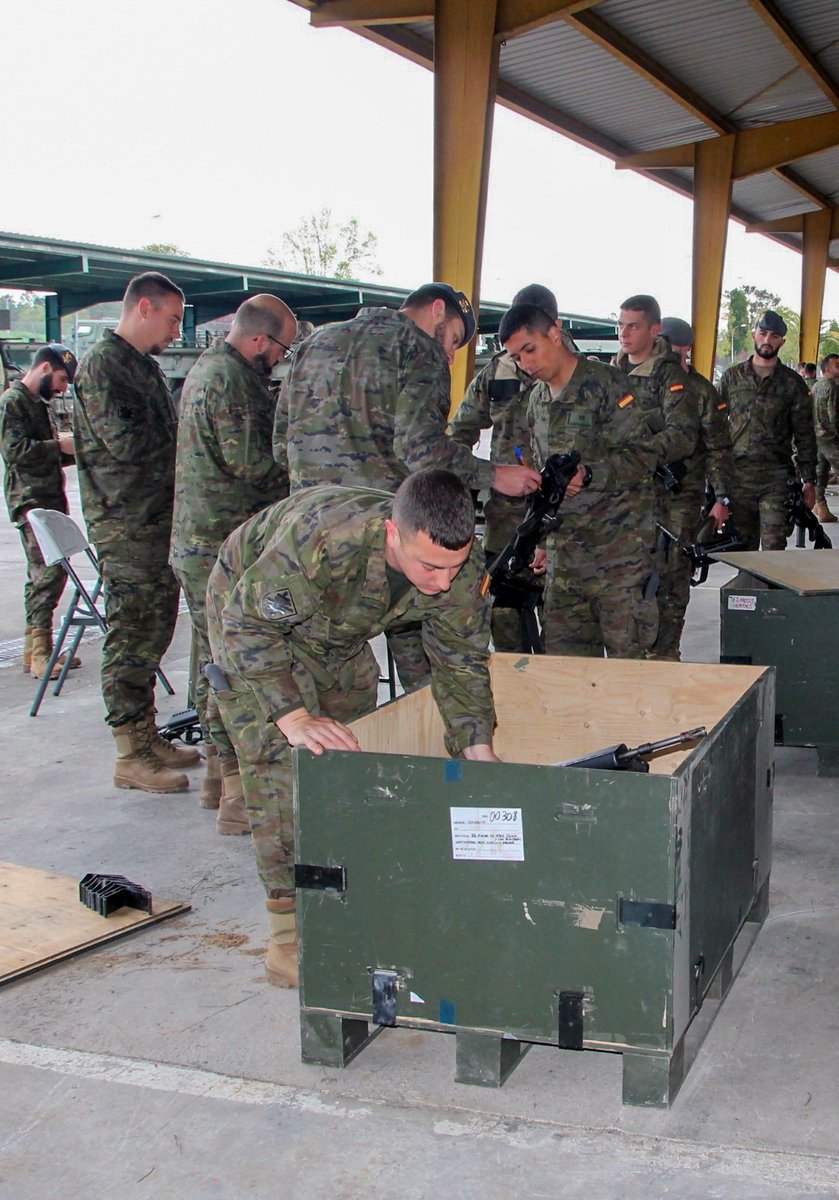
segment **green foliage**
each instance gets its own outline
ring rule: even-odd
[[[352,217],[343,223],[336,225],[329,207],[324,206],[317,212],[303,219],[294,230],[283,233],[281,240],[281,249],[269,248],[263,263],[278,269],[333,278],[348,279],[382,275],[376,259],[377,236],[369,231],[362,233],[357,218]]]
[[[189,252],[181,249],[176,244],[161,242],[157,243],[153,242],[138,248],[144,251],[160,255],[164,255],[178,257],[190,257]]]
[[[43,340],[45,332],[45,300],[43,296],[37,296],[32,292],[8,292],[0,296],[0,306],[9,308],[11,314],[10,323],[11,327],[9,333],[4,335],[10,339],[28,339]]]
[[[753,351],[753,331],[761,314],[768,309],[779,311],[780,297],[754,285],[745,285],[739,288],[733,288],[723,294],[722,317],[724,322],[718,338],[718,355],[724,366],[746,357]]]

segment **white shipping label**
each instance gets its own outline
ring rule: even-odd
[[[728,598],[728,610],[752,611],[756,611],[757,597],[752,595],[730,595]]]
[[[450,808],[453,860],[511,861],[525,861],[524,850],[522,812],[521,808],[499,808],[454,807]]]

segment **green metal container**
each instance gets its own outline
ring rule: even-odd
[[[669,1105],[684,1076],[684,1034],[706,996],[722,995],[731,980],[734,942],[745,922],[765,917],[771,854],[773,674],[746,668],[496,655],[492,670],[499,723],[496,747],[507,761],[496,765],[446,759],[430,689],[400,699],[353,726],[364,747],[362,753],[296,754],[296,811],[303,1060],[342,1067],[385,1025],[400,1025],[455,1033],[458,1081],[499,1086],[532,1043],[622,1052],[625,1102],[656,1106]],[[646,774],[553,766],[554,762],[619,741],[634,745],[704,723],[709,734],[694,750],[671,753]]]

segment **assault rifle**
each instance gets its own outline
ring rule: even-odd
[[[803,497],[803,488],[801,482],[793,477],[789,482],[788,514],[796,529],[796,545],[800,548],[804,546],[805,534],[815,549],[832,549],[832,542],[812,510],[807,507]]]
[[[623,743],[576,758],[555,764],[559,766],[571,766],[599,770],[613,770],[649,773],[649,759],[668,750],[699,741],[706,737],[706,727],[697,727],[669,738],[643,744],[630,749]]]
[[[714,555],[744,549],[745,543],[730,518],[719,530],[713,530],[708,536],[703,536],[705,525],[701,527],[697,540],[691,543],[685,543],[674,533],[659,522],[657,526],[662,536],[681,550],[691,564],[691,586],[698,586],[706,581]]]
[[[559,528],[561,521],[559,510],[569,485],[581,463],[580,454],[576,451],[566,454],[554,454],[548,458],[541,472],[542,483],[539,490],[529,495],[526,512],[513,537],[487,568],[482,587],[482,594],[495,593],[502,575],[514,575],[521,571],[530,563],[539,544],[547,534]],[[591,471],[586,467],[583,487],[587,487],[591,481]]]
[[[180,739],[190,746],[204,739],[197,712],[195,708],[190,708],[174,714],[166,724],[158,728],[159,735],[169,741]]]
[[[664,485],[666,490],[672,494],[678,494],[682,488],[682,483],[687,473],[687,467],[684,461],[680,460],[665,464],[656,468],[653,473],[654,478]]]

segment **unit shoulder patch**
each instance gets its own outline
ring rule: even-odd
[[[290,590],[283,589],[264,595],[260,602],[260,613],[265,620],[278,620],[297,615],[297,610]]]

